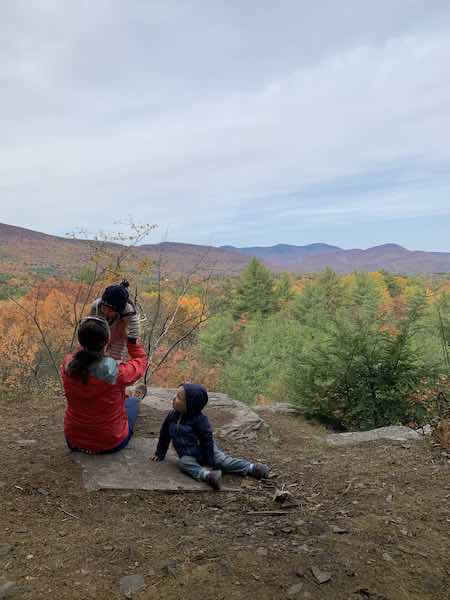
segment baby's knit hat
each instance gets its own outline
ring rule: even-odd
[[[104,305],[113,309],[117,311],[121,316],[124,312],[129,299],[129,294],[128,289],[129,285],[127,281],[123,280],[120,285],[112,285],[107,287],[104,292],[101,299]]]

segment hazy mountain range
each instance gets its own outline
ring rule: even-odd
[[[273,268],[286,270],[294,272],[314,272],[322,270],[328,266],[338,272],[351,272],[355,270],[373,271],[381,269],[397,273],[433,273],[450,271],[450,252],[440,252],[412,251],[393,243],[385,244],[365,249],[345,249],[326,244],[316,243],[303,246],[280,244],[269,247],[251,247],[235,248],[231,246],[224,246],[229,251],[235,251],[250,256],[257,256]]]
[[[269,267],[275,271],[290,271],[296,273],[322,271],[326,266],[343,273],[358,270],[374,271],[381,269],[397,273],[435,273],[450,272],[450,252],[411,251],[396,244],[386,244],[365,249],[343,249],[336,246],[320,243],[297,245],[278,244],[270,247],[240,247],[228,246],[216,247],[170,242],[140,245],[135,251],[140,255],[157,259],[161,254],[166,272],[183,272],[200,263],[201,270],[210,269],[219,274],[236,274],[244,268],[252,256],[258,257]],[[89,242],[54,236],[10,225],[0,224],[0,272],[8,272],[18,270],[48,269],[58,275],[80,267],[80,262],[88,254]],[[112,248],[120,249],[120,244],[111,244]]]

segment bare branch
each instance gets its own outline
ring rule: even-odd
[[[34,315],[28,311],[28,310],[12,297],[8,296],[9,301],[10,300],[28,316],[31,317],[38,331],[49,356],[53,367],[56,374],[62,393],[64,390],[58,366],[57,365],[52,351],[48,343],[44,332],[37,317],[36,307]],[[36,301],[35,308],[37,304]]]
[[[157,304],[155,312],[153,317],[149,335],[147,350],[147,354],[150,355],[151,351],[151,347],[153,336],[157,321],[160,315],[161,305],[161,271],[162,249],[160,245],[160,250],[157,263],[158,285],[158,291]]]
[[[153,370],[152,368],[152,375],[158,370],[175,348],[183,341],[187,338],[203,323],[207,321],[208,317],[205,317],[200,320],[187,332],[181,337],[174,342],[165,353],[162,358],[157,364]]]
[[[89,285],[89,287],[82,306],[80,312],[79,316],[75,322],[72,334],[70,345],[70,349],[72,349],[74,344],[76,333],[77,328],[79,321],[83,315],[84,311],[86,307],[87,303],[91,296],[93,288],[98,278],[98,264],[96,264],[92,279]]]
[[[203,293],[203,300],[200,314],[192,327],[184,334],[173,342],[156,365],[151,371],[151,376],[159,369],[176,347],[196,331],[203,323],[207,321],[208,317],[206,314],[208,289],[211,273],[205,281],[206,284]],[[149,364],[146,370],[144,381],[146,384],[150,367],[151,356],[149,356]],[[156,346],[153,351],[156,349]]]

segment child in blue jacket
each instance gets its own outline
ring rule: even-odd
[[[212,428],[207,417],[202,411],[208,401],[207,389],[202,385],[186,383],[179,387],[173,401],[173,409],[168,414],[161,427],[159,439],[153,461],[163,461],[166,455],[171,441],[180,459],[179,466],[182,471],[195,479],[204,481],[215,489],[220,489],[222,482],[222,472],[231,474],[248,475],[260,480],[268,477],[269,470],[266,464],[252,463],[243,459],[237,459],[225,454],[214,441]]]

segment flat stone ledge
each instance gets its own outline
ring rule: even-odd
[[[154,453],[157,443],[157,439],[153,438],[133,437],[127,447],[117,453],[101,455],[92,455],[76,452],[70,452],[71,458],[81,466],[84,487],[89,491],[105,489],[164,491],[205,491],[209,488],[203,483],[195,480],[182,473],[177,466],[178,459],[172,449],[170,449],[164,462],[153,462],[149,460]]]
[[[421,440],[422,436],[413,429],[403,426],[388,426],[367,431],[355,432],[348,432],[336,434],[331,434],[326,437],[326,442],[331,446],[345,446],[381,440],[387,440],[401,442]]]
[[[133,437],[126,448],[113,454],[93,455],[77,452],[69,452],[71,459],[81,466],[83,486],[89,491],[96,491],[102,489],[155,491],[176,492],[213,491],[206,483],[195,480],[180,471],[178,464],[178,458],[174,451],[170,448],[164,461],[160,462],[153,462],[149,459],[154,455],[158,439],[154,438]],[[237,491],[235,487],[224,485],[222,491]]]

